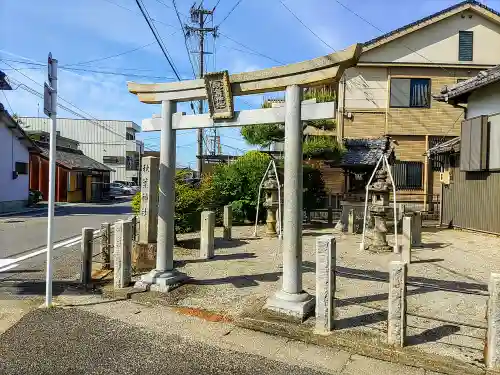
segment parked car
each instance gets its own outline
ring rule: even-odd
[[[130,187],[114,182],[110,184],[109,194],[111,196],[109,197],[126,196],[134,194],[134,191]]]
[[[134,182],[130,181],[117,181],[119,180],[112,182],[115,183],[120,184],[131,189],[133,192],[133,194],[138,193],[136,192],[140,191],[140,187],[135,184]]]

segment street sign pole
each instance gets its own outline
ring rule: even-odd
[[[47,243],[46,279],[46,294],[45,307],[52,307],[52,275],[53,277],[52,262],[53,239],[54,231],[53,227],[54,217],[55,185],[56,179],[56,139],[57,135],[56,130],[57,121],[56,117],[57,101],[57,60],[52,58],[49,52],[48,63],[48,89],[44,94],[50,96],[50,100],[45,100],[46,105],[44,109],[45,113],[50,116],[51,120],[50,135],[49,164],[49,189],[48,212]]]

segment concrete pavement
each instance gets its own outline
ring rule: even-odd
[[[56,299],[63,308],[49,309],[33,309],[0,337],[0,373],[7,375],[22,374],[187,374],[266,374],[308,375],[323,374],[362,375],[429,375],[434,374],[421,369],[376,360],[332,348],[321,347],[243,329],[226,322],[209,322],[190,316],[186,316],[166,307],[138,305],[131,301],[110,301],[94,295],[71,295],[66,293]]]

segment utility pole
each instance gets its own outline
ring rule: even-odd
[[[48,56],[48,82],[44,86],[44,113],[51,118],[50,136],[49,145],[49,186],[48,209],[47,244],[46,279],[46,294],[45,307],[52,307],[52,278],[53,274],[52,267],[52,259],[53,243],[54,227],[53,229],[54,216],[56,173],[56,161],[57,113],[57,60],[52,58],[51,52]]]
[[[190,26],[186,25],[186,35],[187,37],[193,34],[197,35],[199,39],[199,50],[192,53],[199,53],[199,71],[198,78],[203,78],[205,71],[205,63],[204,58],[206,54],[210,54],[210,52],[206,52],[204,46],[205,38],[205,34],[211,33],[215,39],[217,35],[217,27],[210,27],[206,28],[205,24],[207,16],[212,16],[214,10],[204,9],[202,6],[203,0],[199,6],[193,5],[190,10],[191,18],[191,22],[197,26]],[[203,163],[202,157],[203,153],[203,129],[198,129],[197,140],[197,153],[199,157],[197,161],[197,168],[200,176],[201,176]],[[203,113],[203,100],[199,100],[198,114]]]

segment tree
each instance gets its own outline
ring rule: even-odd
[[[305,159],[315,159],[338,160],[342,156],[343,150],[342,145],[338,143],[335,137],[327,135],[304,135],[303,154]],[[244,139],[250,144],[267,148],[274,142],[284,142],[284,124],[257,124],[248,126],[241,128],[241,133]],[[333,89],[328,87],[310,89],[303,94],[304,99],[310,99],[314,98],[318,102],[327,102],[335,100],[335,95]],[[303,130],[309,127],[325,130],[333,130],[336,126],[335,120],[325,120],[304,121],[303,125]],[[263,102],[262,108],[269,108],[273,105],[270,101]]]

